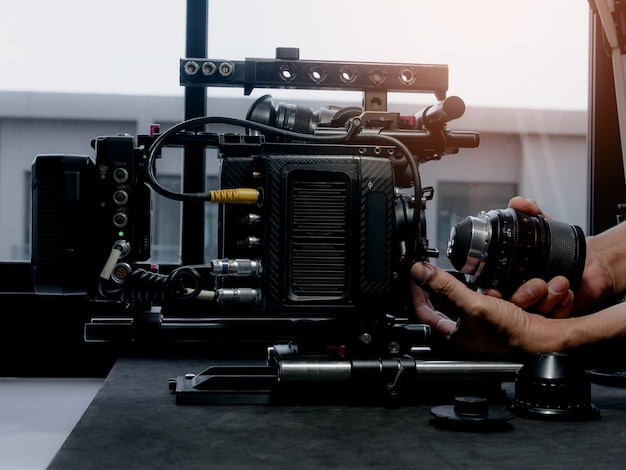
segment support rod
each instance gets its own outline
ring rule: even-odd
[[[181,237],[181,264],[200,264],[204,262],[205,206],[203,201],[183,201],[182,206]],[[193,57],[206,57],[208,38],[208,0],[187,0],[186,24],[187,28],[186,37],[186,55]],[[205,189],[206,169],[205,148],[184,148],[182,176],[182,187],[184,193],[202,193]],[[206,87],[185,87],[185,120],[206,115]],[[205,130],[200,128],[190,130],[195,132]]]

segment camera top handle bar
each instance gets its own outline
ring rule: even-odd
[[[372,63],[300,60],[298,48],[280,48],[276,48],[276,59],[247,58],[243,61],[237,61],[218,59],[186,58],[180,59],[180,84],[187,87],[242,87],[246,96],[255,88],[361,91],[365,93],[363,107],[365,111],[387,111],[387,92],[434,93],[438,100],[444,100],[448,86],[448,65],[431,64]]]

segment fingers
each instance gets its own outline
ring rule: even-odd
[[[486,295],[497,298],[502,299],[502,294],[499,290],[491,288],[490,288],[482,291],[484,295]]]
[[[418,262],[413,265],[411,269],[411,277],[416,284],[423,287],[430,293],[436,295],[438,300],[454,311],[469,312],[473,312],[475,305],[475,296],[483,297],[469,289],[459,280],[449,273],[426,262]]]
[[[541,209],[535,201],[531,199],[527,199],[520,196],[516,196],[509,200],[508,206],[512,208],[530,215],[540,215],[544,217],[549,218]]]
[[[450,337],[455,347],[470,352],[482,354],[508,353],[535,345],[526,346],[530,337],[532,341],[532,331],[529,325],[532,316],[511,302],[478,293],[469,288],[450,273],[424,262],[418,262],[411,267],[411,276],[418,288],[423,288],[429,297],[435,296],[450,313],[458,316],[459,320]],[[432,322],[437,321],[435,314],[422,305],[416,309],[422,317],[428,316]],[[543,318],[540,314],[534,317]]]
[[[453,333],[457,326],[457,323],[440,312],[436,311],[428,299],[428,294],[415,283],[411,283],[411,288],[414,310],[418,320],[430,326],[436,334],[449,335]]]
[[[534,278],[521,285],[511,296],[509,300],[524,309],[532,307],[548,294],[548,284],[543,280],[538,278]]]
[[[419,285],[424,285],[429,287],[436,292],[443,290],[449,290],[453,287],[449,286],[454,276],[448,275],[447,277],[441,278],[440,274],[442,271],[438,270],[428,262],[417,262],[411,267],[410,274],[414,282]],[[440,292],[444,294],[447,292]]]
[[[574,293],[570,290],[568,290],[561,300],[554,308],[551,313],[553,318],[567,318],[571,316],[573,310],[574,302]]]
[[[574,297],[573,293],[569,288],[569,283],[568,279],[562,276],[557,276],[547,282],[537,278],[529,280],[517,289],[508,300],[520,307],[527,310],[531,310],[542,315],[555,318],[564,318],[570,316],[573,307]],[[502,297],[496,292],[494,293],[485,291],[489,295]]]

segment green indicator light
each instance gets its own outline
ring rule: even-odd
[[[119,237],[123,237],[124,236],[124,232],[123,231],[119,231],[118,234]]]

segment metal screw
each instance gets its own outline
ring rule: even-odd
[[[390,341],[387,347],[389,352],[393,354],[398,353],[400,350],[400,345],[398,341]]]

